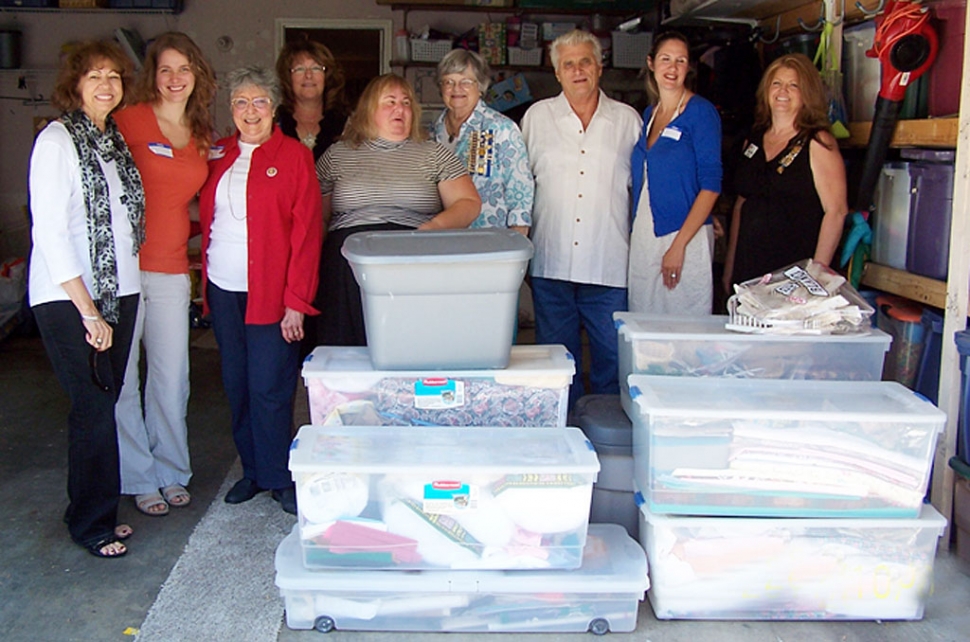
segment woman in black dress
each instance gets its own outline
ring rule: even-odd
[[[733,284],[756,278],[807,257],[828,266],[837,248],[848,209],[845,167],[827,117],[827,97],[820,75],[810,60],[802,54],[790,54],[777,59],[766,70],[758,89],[755,122],[736,171],[735,184],[738,196],[732,217],[723,284],[729,293]]]

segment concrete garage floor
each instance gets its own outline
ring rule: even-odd
[[[228,427],[228,411],[220,380],[218,353],[210,348],[192,347],[192,395],[189,411],[190,446],[193,458],[192,504],[158,519],[140,514],[129,497],[123,500],[119,518],[136,529],[127,557],[117,560],[98,560],[70,542],[60,518],[66,504],[66,429],[67,399],[56,382],[39,337],[13,336],[0,343],[0,562],[0,638],[6,642],[87,641],[131,641],[195,528],[216,495],[236,457]],[[951,554],[939,553],[935,568],[935,592],[927,601],[924,619],[918,622],[722,622],[656,621],[648,603],[641,603],[638,630],[629,634],[610,634],[607,639],[616,641],[693,642],[700,640],[873,642],[964,641],[970,638],[970,565]],[[334,632],[326,636],[314,631],[291,631],[282,624],[277,642],[427,640],[462,642],[486,639],[484,634],[425,634]],[[493,634],[494,639],[543,641],[593,639],[587,634]],[[297,423],[304,423],[305,406],[298,405]],[[197,345],[212,344],[197,333]]]

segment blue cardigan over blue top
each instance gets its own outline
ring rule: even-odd
[[[650,207],[653,214],[655,236],[660,237],[680,230],[699,192],[704,189],[720,194],[722,177],[721,152],[721,126],[719,116],[713,103],[695,94],[687,103],[682,113],[669,123],[667,127],[651,148],[647,149],[647,126],[655,106],[648,107],[643,114],[644,127],[631,155],[631,166],[633,185],[633,214],[635,218],[642,191],[645,167],[649,180]]]

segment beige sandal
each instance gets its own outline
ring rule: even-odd
[[[184,486],[177,484],[172,484],[161,489],[161,494],[171,507],[183,507],[188,505],[191,500],[191,496]]]
[[[163,516],[169,514],[169,505],[157,491],[153,493],[141,494],[134,496],[135,503],[138,510],[143,513],[150,516]]]

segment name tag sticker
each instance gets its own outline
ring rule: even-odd
[[[662,132],[661,136],[665,138],[669,138],[676,141],[680,140],[682,134],[681,130],[680,130],[675,127],[668,126]]]
[[[211,146],[209,151],[208,158],[209,160],[213,160],[223,158],[225,155],[225,148],[222,146]]]
[[[170,158],[174,158],[174,154],[172,149],[169,145],[161,143],[148,143],[148,147],[150,151],[156,155]]]
[[[753,143],[748,145],[744,152],[744,156],[750,159],[755,155],[759,147]]]

